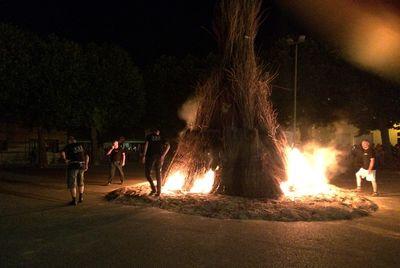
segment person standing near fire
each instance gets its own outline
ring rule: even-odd
[[[362,161],[360,169],[355,173],[357,186],[357,191],[361,191],[361,183],[363,178],[367,179],[366,180],[371,182],[373,189],[373,196],[378,196],[377,185],[376,180],[375,157],[375,152],[373,148],[371,146],[369,141],[367,140],[362,140],[361,145],[361,149],[360,154],[361,152]]]
[[[109,151],[105,154],[110,157],[110,174],[107,185],[110,185],[115,175],[115,171],[117,168],[120,174],[120,181],[122,185],[125,179],[125,175],[123,171],[123,166],[124,168],[125,164],[126,157],[124,149],[120,145],[118,141],[114,141],[111,148],[110,147]]]
[[[88,169],[89,160],[89,156],[82,145],[77,142],[74,137],[70,136],[67,141],[68,143],[64,149],[60,152],[62,160],[66,163],[67,167],[67,186],[71,192],[72,201],[68,204],[76,206],[78,202],[81,203],[83,202],[84,187],[84,174]],[[79,194],[79,199],[76,198],[77,193],[76,188],[78,187]]]
[[[153,129],[150,134],[146,136],[142,158],[142,162],[145,166],[145,174],[146,178],[150,184],[151,188],[151,192],[148,194],[151,195],[160,196],[161,192],[162,174],[162,168],[164,160],[170,148],[170,144],[160,136],[160,131],[157,129]],[[157,190],[154,184],[151,176],[151,172],[154,166],[155,170],[157,183]]]

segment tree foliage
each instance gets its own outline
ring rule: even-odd
[[[175,136],[186,124],[179,119],[177,112],[184,102],[194,94],[195,88],[200,80],[209,73],[211,67],[215,62],[215,56],[210,55],[206,58],[202,59],[189,55],[182,59],[169,56],[162,56],[154,63],[147,68],[144,75],[146,85],[146,114],[144,122],[144,126],[149,127],[161,127],[168,136]]]
[[[45,39],[41,38],[8,24],[0,24],[0,81],[2,93],[0,98],[1,120],[19,123],[26,126],[39,128],[38,138],[44,139],[43,130],[48,129],[68,130],[72,128],[88,129],[93,128],[97,131],[106,131],[111,130],[128,131],[132,134],[133,130],[142,118],[144,111],[144,101],[143,78],[127,52],[117,46],[90,44],[85,47],[71,41],[59,38],[53,35]],[[39,142],[40,147],[44,146],[43,140]]]
[[[126,51],[111,45],[101,45],[91,44],[84,48],[78,44],[52,35],[45,39],[41,39],[14,26],[3,24],[0,27],[0,47],[1,51],[0,66],[0,78],[2,90],[1,99],[2,118],[11,118],[29,125],[50,128],[66,129],[70,127],[87,127],[94,124],[99,128],[111,128],[123,124],[130,125],[137,124],[144,112],[144,101],[143,80],[138,68],[134,64]]]
[[[300,130],[306,128],[303,134],[313,126],[322,126],[344,118],[356,126],[363,132],[381,128],[382,124],[387,128],[392,127],[394,122],[400,122],[399,103],[399,85],[384,80],[371,74],[352,66],[341,58],[338,51],[309,38],[305,42],[298,45],[298,73],[297,114]],[[278,71],[278,78],[273,82],[275,86],[273,96],[279,111],[279,118],[281,123],[288,126],[293,118],[293,76],[294,62],[293,47],[289,47],[285,39],[280,39],[266,54],[270,68]]]
[[[26,92],[30,90],[37,76],[37,64],[40,58],[38,51],[40,42],[38,37],[22,30],[15,26],[7,24],[0,24],[0,86],[1,90],[0,99],[0,106],[1,120],[4,122],[24,119],[26,113],[25,100]]]

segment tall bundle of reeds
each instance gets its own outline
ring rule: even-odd
[[[270,101],[271,89],[269,85],[270,79],[257,63],[254,47],[254,42],[260,22],[261,0],[221,0],[217,9],[215,24],[215,32],[221,51],[221,63],[204,83],[198,88],[197,93],[199,104],[194,125],[181,135],[176,155],[169,170],[185,169],[187,173],[186,187],[190,188],[193,182],[194,175],[203,172],[207,169],[219,165],[220,167],[214,189],[220,193],[251,197],[260,197],[275,198],[281,195],[279,184],[284,175],[284,151],[285,139],[277,124],[275,112]]]

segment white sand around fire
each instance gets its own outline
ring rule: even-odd
[[[208,217],[224,219],[251,219],[277,221],[321,221],[351,219],[369,215],[378,209],[377,205],[365,197],[351,191],[336,188],[335,194],[305,197],[300,199],[290,200],[284,198],[280,200],[258,199],[253,199],[214,194],[205,195],[201,194],[164,194],[159,198],[148,196],[150,190],[147,184],[136,184],[138,185],[127,187],[122,187],[111,192],[106,195],[107,200],[137,206],[150,206],[186,214],[198,215]]]

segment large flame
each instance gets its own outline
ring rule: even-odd
[[[197,175],[191,188],[188,192],[191,193],[195,193],[206,194],[210,193],[214,185],[215,173],[211,168],[206,173]],[[163,193],[171,193],[179,191],[183,192],[183,187],[185,183],[185,179],[187,175],[183,171],[179,170],[172,173],[167,179],[165,184],[163,188]]]
[[[332,193],[333,189],[329,183],[328,178],[328,169],[336,166],[336,156],[337,152],[333,149],[329,148],[323,148],[316,146],[307,146],[302,153],[298,148],[286,148],[287,168],[287,180],[282,182],[280,186],[285,196],[291,199],[306,196]],[[192,193],[207,194],[211,192],[214,184],[215,175],[215,171],[210,169],[204,173],[195,176],[194,182],[189,191],[183,191],[187,174],[183,169],[171,173],[167,178],[165,185],[163,187],[163,192],[167,194],[173,194],[177,192],[186,193]]]
[[[184,186],[185,180],[186,175],[181,171],[177,171],[168,176],[168,177],[164,186],[163,187],[163,191],[170,192],[178,191],[182,190],[183,186]]]
[[[203,175],[197,178],[196,179],[191,189],[190,190],[191,193],[210,193],[212,189],[214,182],[215,173],[214,171],[210,169]]]
[[[287,181],[281,183],[281,188],[286,197],[292,198],[322,194],[328,194],[333,191],[328,181],[327,175],[328,167],[336,165],[336,151],[329,148],[312,148],[303,152],[296,148],[286,148],[287,164]]]

